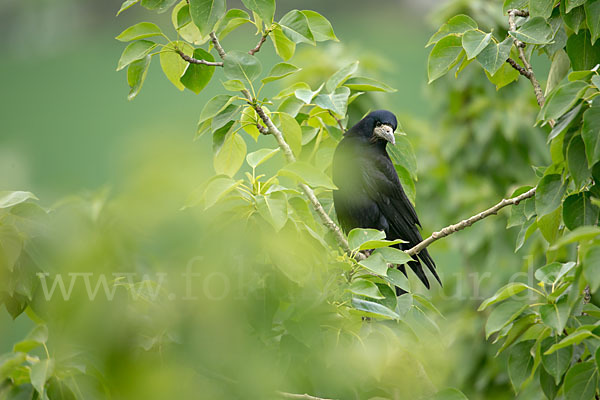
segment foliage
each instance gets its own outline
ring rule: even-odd
[[[535,167],[538,180],[535,199],[529,199],[512,208],[508,227],[520,227],[517,250],[538,230],[545,243],[533,249],[531,256],[544,258],[546,263],[535,271],[536,286],[529,286],[523,283],[509,283],[481,305],[480,310],[499,302],[489,316],[485,334],[503,342],[498,352],[508,351],[508,373],[516,393],[535,379],[548,399],[561,395],[568,399],[581,398],[592,399],[598,392],[598,364],[594,362],[599,342],[600,309],[589,300],[598,289],[597,280],[596,254],[600,246],[598,239],[598,197],[600,158],[595,155],[595,141],[600,135],[595,119],[599,93],[596,55],[600,53],[594,50],[596,33],[595,23],[600,17],[594,2],[578,2],[577,6],[542,1],[520,2],[506,1],[504,12],[516,14],[515,29],[499,39],[477,27],[477,23],[464,14],[449,19],[431,39],[430,44],[435,44],[430,54],[428,65],[430,80],[435,80],[462,62],[457,73],[474,58],[485,71],[488,79],[499,88],[509,84],[519,78],[519,71],[506,63],[509,56],[520,59],[522,71],[527,71],[529,59],[534,52],[547,55],[551,62],[545,97],[537,117],[537,124],[550,126],[547,140],[552,161],[542,167]],[[576,13],[586,17],[587,26],[573,20]],[[522,193],[530,187],[516,189],[515,194]],[[513,11],[513,7],[524,7],[521,11]],[[530,292],[527,297],[522,296],[521,291]],[[517,45],[526,48],[522,54]]]

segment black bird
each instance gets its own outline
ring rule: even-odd
[[[346,233],[355,228],[370,228],[384,231],[388,240],[402,239],[408,242],[400,244],[400,249],[407,250],[423,240],[417,226],[421,226],[414,208],[404,192],[393,164],[385,148],[388,143],[395,144],[394,132],[397,127],[397,120],[394,114],[385,110],[378,110],[372,112],[347,131],[335,151],[333,161],[333,180],[338,189],[333,192],[334,205],[340,225]],[[422,261],[441,285],[433,260],[426,249],[420,252],[415,260],[407,263],[427,288],[431,287],[422,266]],[[406,275],[406,271],[403,265],[399,269]]]

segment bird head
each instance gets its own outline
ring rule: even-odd
[[[362,136],[366,136],[373,142],[378,142],[379,140],[383,140],[392,144],[395,144],[394,132],[397,127],[397,120],[395,116],[392,112],[385,110],[377,110],[371,112],[352,128],[351,131]]]

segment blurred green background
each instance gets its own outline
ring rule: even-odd
[[[225,232],[203,213],[179,211],[191,192],[213,174],[210,136],[194,141],[196,121],[205,102],[223,89],[216,78],[200,95],[176,90],[162,75],[157,59],[152,63],[145,85],[135,101],[127,101],[128,88],[124,72],[114,72],[123,44],[113,38],[127,27],[141,20],[156,22],[173,37],[169,13],[158,15],[136,6],[115,18],[121,1],[39,0],[31,2],[4,0],[0,6],[0,36],[2,91],[0,110],[0,190],[27,190],[36,194],[47,207],[66,201],[76,204],[77,214],[95,222],[94,229],[70,215],[55,215],[52,233],[66,250],[44,265],[44,270],[84,271],[90,267],[97,271],[164,271],[177,265],[177,272],[194,256],[206,252],[243,255],[252,254],[252,241],[238,232]],[[358,59],[381,80],[399,91],[372,97],[374,107],[394,110],[413,144],[418,159],[417,208],[426,234],[488,207],[517,185],[535,182],[529,163],[540,165],[548,160],[543,131],[531,127],[536,105],[527,81],[497,91],[474,65],[458,81],[449,76],[427,87],[427,39],[448,16],[464,11],[490,28],[505,24],[500,2],[472,1],[301,1],[282,0],[277,3],[276,19],[292,8],[313,9],[330,19],[341,44],[325,44],[320,54],[302,44],[291,62],[326,76],[342,64]],[[94,305],[66,304],[45,310],[64,324],[62,334],[80,339],[102,354],[111,384],[119,386],[123,398],[175,398],[189,393],[187,385],[160,385],[161,381],[194,382],[207,390],[203,398],[258,398],[280,382],[302,389],[319,380],[319,367],[310,378],[289,377],[270,362],[277,356],[256,351],[265,340],[259,326],[255,337],[239,336],[244,316],[255,315],[260,321],[262,302],[240,305],[233,303],[176,303],[150,310],[156,321],[136,320],[139,311]],[[428,368],[436,371],[435,386],[457,386],[473,399],[514,399],[505,369],[505,357],[493,358],[499,346],[486,343],[483,332],[486,315],[476,312],[478,304],[516,273],[525,274],[540,260],[524,260],[513,251],[517,232],[505,231],[506,214],[430,247],[446,287],[434,287],[429,295],[445,316],[435,319],[441,328],[422,358],[429,358]],[[188,344],[185,351],[136,356],[127,347],[133,335],[149,329],[148,337],[163,337],[167,327],[192,335],[174,341]],[[411,363],[396,357],[395,340],[404,341],[397,337],[367,344],[372,353],[394,358],[396,363],[382,365],[375,380],[396,380]],[[3,309],[0,313],[0,354],[8,351],[34,325],[22,316],[13,321]],[[225,396],[208,382],[228,379],[220,375],[237,363],[253,370],[242,373],[229,371],[256,392],[252,394],[233,391]],[[250,48],[257,40],[251,27],[245,26],[223,40],[226,48]],[[331,365],[361,368],[368,364],[350,345],[346,354],[332,354]],[[224,368],[199,378],[190,370],[198,358]],[[356,381],[360,378],[331,372],[330,393],[344,393],[344,378]],[[266,70],[277,60],[270,41],[258,54]],[[321,283],[311,291],[304,288],[300,305],[317,296]],[[227,262],[216,256],[207,271],[218,271]],[[259,271],[251,270],[247,280],[264,284]],[[520,394],[520,398],[539,398],[534,390]],[[319,320],[320,314],[314,310],[305,318]],[[542,77],[548,65],[536,63]],[[228,7],[240,7],[242,3],[230,1]],[[229,346],[227,356],[216,350]],[[387,368],[400,368],[386,377]],[[346,393],[347,398],[364,398]]]

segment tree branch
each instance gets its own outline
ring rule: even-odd
[[[259,52],[262,46],[266,40],[268,36],[271,31],[271,29],[267,29],[263,34],[260,39],[258,43],[255,47],[248,51],[248,52],[250,55],[254,55],[255,53]]]
[[[299,186],[311,203],[315,211],[319,216],[323,224],[333,233],[336,240],[345,252],[350,251],[347,239],[340,228],[331,218],[327,213],[313,191],[308,185],[301,183]],[[281,131],[277,128],[261,106],[255,102],[248,90],[244,89],[242,92],[248,101],[248,103],[252,106],[266,126],[268,133],[273,135],[282,151],[287,162],[291,163],[297,161],[290,147],[285,140]],[[358,257],[362,259],[359,255]]]
[[[492,207],[456,224],[448,226],[437,232],[435,232],[430,236],[415,246],[405,252],[412,256],[416,255],[432,243],[439,239],[450,235],[472,225],[476,222],[481,220],[491,215],[495,215],[501,209],[509,205],[516,205],[521,201],[534,196],[536,191],[535,187],[516,197],[508,199],[504,199]]]
[[[213,62],[207,61],[203,59],[196,59],[187,55],[182,51],[178,49],[175,49],[176,53],[179,54],[181,58],[189,63],[194,64],[200,64],[209,66],[222,67],[223,67],[223,62]]]
[[[211,41],[212,42],[214,47],[219,55],[221,59],[225,59],[226,55],[226,53],[220,43],[214,31],[213,31],[209,33],[209,34]]]
[[[330,110],[328,110],[329,113],[332,118],[337,122],[338,126],[342,132],[343,133],[345,129],[344,128],[342,124],[340,119],[336,117],[332,111]]]
[[[275,138],[284,155],[285,159],[290,163],[297,161],[289,145],[285,140],[281,131],[277,128],[261,106],[255,100],[246,88],[242,92],[249,104],[257,113],[260,118],[264,123],[266,127],[257,123],[257,127],[262,134],[272,134]],[[308,185],[301,183],[299,186],[311,203],[315,211],[319,216],[323,225],[332,231],[337,242],[345,252],[350,252],[348,242],[340,227],[335,223],[327,213],[313,191]],[[221,58],[225,59],[226,53],[213,31],[209,35],[214,46]],[[261,38],[261,42],[252,50],[259,49],[264,42]],[[358,258],[362,260],[365,256],[359,253]]]
[[[284,398],[293,399],[315,400],[333,400],[331,399],[327,399],[313,396],[306,394],[296,394],[278,391],[277,394]]]
[[[518,51],[520,60],[522,61],[525,70],[528,74],[524,74],[521,67],[513,60],[509,61],[507,58],[507,62],[514,68],[529,79],[532,83],[538,104],[541,107],[545,104],[545,98],[542,89],[525,54],[524,51],[525,44],[519,40],[515,38],[514,43]],[[529,16],[529,12],[527,11],[515,9],[508,10],[509,22],[509,29],[512,31],[516,31],[516,26],[515,17],[518,16],[525,17]],[[551,123],[552,127],[554,124],[552,121]]]

